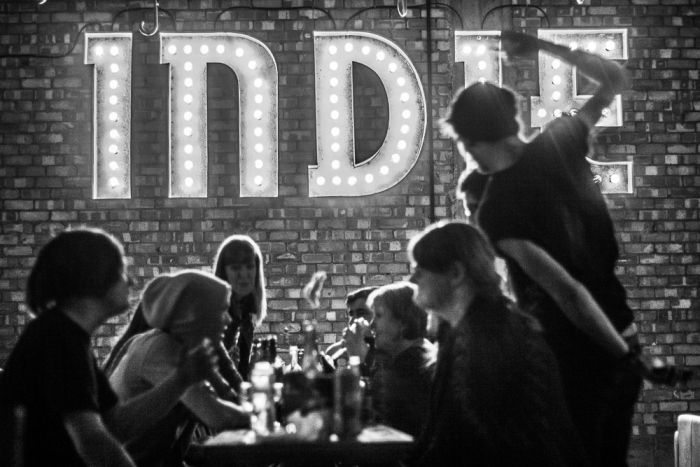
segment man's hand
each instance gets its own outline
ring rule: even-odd
[[[536,58],[537,54],[540,49],[540,40],[536,37],[526,34],[509,31],[502,31],[501,33],[502,49],[507,55],[508,60],[512,60],[516,56],[531,58]]]
[[[188,386],[199,382],[209,378],[215,376],[215,372],[218,367],[218,357],[210,340],[205,338],[199,345],[189,350],[183,359],[178,369],[182,377]]]
[[[664,361],[657,357],[647,357],[642,355],[640,346],[637,344],[630,346],[630,350],[625,357],[627,363],[641,376],[646,380],[653,383],[664,385],[670,387],[679,386],[684,387],[693,376],[691,369],[667,365]]]
[[[347,352],[349,356],[359,355],[363,362],[369,350],[369,346],[365,341],[365,335],[371,335],[371,331],[369,323],[363,318],[359,318],[354,321],[345,331],[343,336],[346,343]]]

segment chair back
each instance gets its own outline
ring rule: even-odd
[[[678,430],[676,433],[674,450],[675,454],[675,463],[676,467],[700,467],[700,416],[689,414],[681,414],[678,419]]]

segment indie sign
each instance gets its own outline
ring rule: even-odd
[[[418,161],[426,130],[426,103],[419,75],[406,54],[393,43],[375,34],[360,32],[314,32],[316,108],[317,164],[308,168],[309,197],[373,195],[398,184]],[[229,66],[236,74],[239,85],[240,197],[278,197],[278,73],[274,56],[264,44],[250,36],[234,33],[161,33],[160,62],[170,66],[169,146],[169,197],[174,198],[207,197],[207,63],[219,63]],[[94,145],[93,198],[98,199],[131,198],[130,150],[132,33],[86,33],[85,63],[94,65]],[[360,63],[375,71],[384,86],[389,106],[388,130],[380,148],[368,161],[355,163],[354,124],[352,94],[352,62]],[[588,96],[579,96],[576,91],[575,71],[569,66],[543,54],[540,60],[540,96],[532,98],[532,127],[540,127],[563,113],[580,107]],[[500,40],[498,31],[456,32],[455,41],[455,60],[465,65],[465,85],[486,79],[501,85]],[[627,59],[626,29],[602,30],[541,30],[539,36],[574,47],[579,46],[612,59]],[[620,96],[604,114],[599,125],[621,127]],[[631,191],[630,176],[617,175],[626,191]]]

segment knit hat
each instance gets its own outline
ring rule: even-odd
[[[453,101],[449,111],[449,115],[444,120],[447,125],[452,127],[453,132],[458,136],[466,139],[473,143],[481,141],[492,142],[518,133],[520,126],[517,117],[517,108],[515,94],[511,91],[486,82],[484,83],[476,83],[461,91]]]
[[[205,329],[211,329],[221,322],[222,313],[228,309],[231,293],[230,285],[211,274],[196,270],[185,270],[176,273],[160,275],[151,281],[146,287],[142,295],[143,314],[148,324],[155,328],[163,330],[175,335],[195,334]]]

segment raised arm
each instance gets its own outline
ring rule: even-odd
[[[541,248],[529,241],[517,239],[507,239],[497,242],[498,249],[516,261],[526,274],[532,279],[553,299],[564,314],[574,325],[615,358],[621,359],[630,351],[627,344],[617,331],[588,290],[568,273],[560,264]]]
[[[543,51],[556,56],[575,67],[585,76],[597,82],[599,86],[594,95],[579,110],[577,116],[586,123],[589,127],[593,127],[600,118],[603,109],[610,104],[616,95],[629,88],[629,80],[623,67],[615,62],[581,50],[572,50],[567,47],[553,43],[526,34],[504,31],[500,33],[503,43],[503,48],[509,56],[536,56],[538,51]]]
[[[141,436],[149,430],[173,408],[186,392],[193,385],[213,376],[217,362],[217,358],[211,343],[206,341],[188,352],[181,365],[170,373],[165,379],[150,390],[130,400],[122,401],[115,407],[105,414],[105,421],[113,434],[123,442]]]

